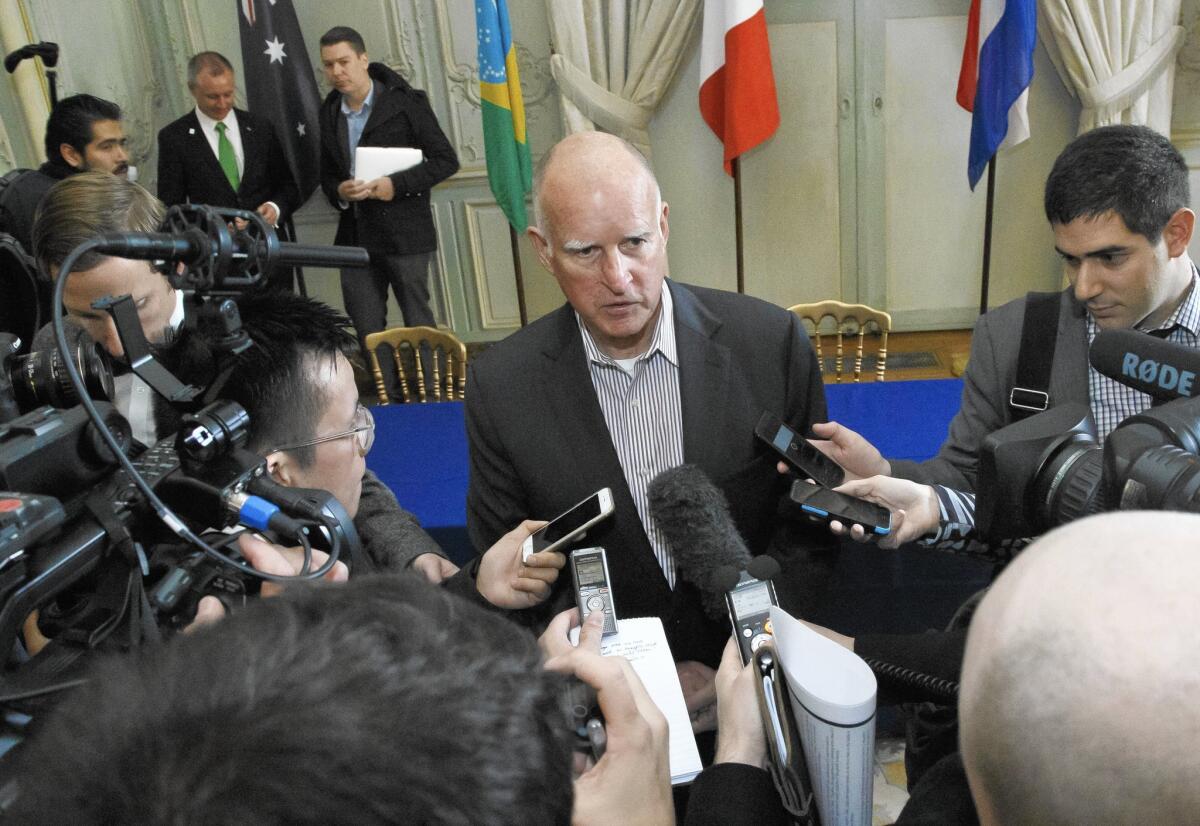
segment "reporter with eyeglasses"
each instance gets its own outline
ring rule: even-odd
[[[366,466],[366,458],[375,441],[375,424],[371,411],[360,403],[352,368],[346,354],[358,346],[346,317],[320,302],[287,293],[261,293],[238,298],[244,330],[256,344],[240,355],[220,395],[245,407],[250,419],[247,448],[265,458],[269,475],[283,486],[328,490],[339,501],[356,525],[366,556],[378,571],[414,570],[433,583],[443,582],[459,571],[411,515],[402,509],[392,493]],[[541,600],[562,566],[525,564],[521,561],[520,544],[541,523],[529,521],[502,537],[484,556],[478,580],[457,577],[450,590],[500,608],[522,608]],[[298,548],[284,549],[244,537],[240,544],[243,555],[260,570],[281,574],[298,573],[303,554]],[[206,598],[198,615],[202,621],[224,615],[220,604]],[[189,362],[208,362],[201,342],[193,342]],[[346,578],[340,564],[331,575],[331,579]],[[270,596],[278,587],[264,584],[263,593]]]

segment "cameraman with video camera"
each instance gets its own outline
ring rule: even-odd
[[[458,570],[364,463],[374,435],[370,414],[360,403],[347,355],[355,346],[345,318],[319,302],[290,295],[247,293],[238,297],[244,331],[255,345],[238,356],[220,395],[243,406],[250,414],[249,448],[267,458],[269,473],[284,486],[329,489],[353,519],[368,559],[381,571],[413,570],[435,583],[444,581]],[[157,357],[187,382],[206,387],[216,375],[213,343],[195,324],[196,308],[148,261],[85,254],[67,284],[64,303],[71,318],[116,358],[124,353],[111,316],[91,306],[107,295],[131,294],[143,329]],[[163,205],[137,185],[115,177],[84,173],[55,186],[47,196],[34,231],[39,262],[54,277],[73,247],[100,232],[157,232],[164,216]],[[520,543],[538,523],[517,526],[488,550],[477,580],[455,580],[454,589],[501,608],[521,608],[540,600],[557,575],[557,566],[529,568],[520,564]],[[118,389],[117,409],[139,422],[144,444],[178,429],[179,415],[136,377],[129,374],[124,396]],[[269,573],[286,574],[298,572],[297,551],[243,538],[241,551],[254,566]],[[218,616],[224,611],[207,599],[201,607],[203,619]],[[48,349],[54,346],[48,330],[38,336]]]
[[[144,332],[158,358],[185,381],[199,381],[189,373],[206,366],[196,355],[205,348],[195,325],[195,309],[150,262],[95,254],[83,255],[66,286],[64,302],[69,317],[116,359],[124,353],[111,316],[91,306],[101,297],[131,294]],[[120,177],[86,172],[58,183],[46,194],[34,226],[34,255],[41,267],[57,280],[60,265],[77,245],[101,232],[158,232],[165,213],[164,205],[139,186]],[[362,476],[362,519],[356,523],[368,555],[379,569],[395,571],[410,566],[437,583],[456,570],[412,515],[400,508],[391,492],[364,466]],[[134,437],[147,446],[178,428],[179,415],[134,374],[117,377],[115,406],[130,422]],[[54,349],[53,337],[47,328],[35,338],[35,350]]]
[[[1151,407],[1152,397],[1103,374],[1088,363],[1089,348],[1100,331],[1132,329],[1188,349],[1200,346],[1200,298],[1196,291],[1197,272],[1187,250],[1194,228],[1186,162],[1167,138],[1146,127],[1123,125],[1098,128],[1075,139],[1060,154],[1047,180],[1043,203],[1070,286],[1059,294],[1031,294],[987,313],[976,323],[960,409],[937,456],[923,463],[888,461],[863,437],[833,422],[813,427],[827,441],[813,442],[855,477],[840,490],[882,504],[893,512],[893,533],[879,544],[889,548],[915,539],[962,549],[975,524],[975,498],[981,447],[986,437],[1014,422],[1047,409],[1073,402],[1088,405],[1096,438],[1102,440],[1124,420]],[[862,539],[861,528],[851,534]]]

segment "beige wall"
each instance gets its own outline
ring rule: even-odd
[[[968,116],[955,108],[944,80],[955,75],[967,0],[767,0],[783,124],[775,139],[744,158],[748,292],[782,304],[837,295],[887,305],[902,328],[969,326],[977,304],[984,187],[971,194],[964,184]],[[473,4],[451,0],[295,0],[309,55],[319,75],[316,40],[327,27],[345,22],[364,31],[372,58],[386,61],[426,90],[464,168],[433,194],[441,244],[432,286],[438,318],[468,339],[498,338],[515,329],[517,310],[507,226],[487,188],[478,105]],[[30,40],[55,40],[62,46],[61,93],[86,91],[116,100],[127,110],[127,127],[144,185],[154,188],[156,130],[191,106],[183,83],[186,57],[202,47],[221,51],[241,66],[234,2],[203,0],[0,0],[0,34],[7,50]],[[650,130],[654,160],[671,213],[670,263],[674,278],[732,290],[735,284],[732,180],[721,171],[721,148],[697,114],[698,48],[694,40]],[[1078,108],[1039,47],[1030,105],[1034,139],[999,157],[991,304],[1052,285],[1059,277],[1040,207],[1041,184],[1053,158],[1073,134]],[[549,70],[550,45],[544,2],[510,2],[535,157],[561,134],[557,95]],[[28,63],[16,76],[0,78],[0,169],[41,162],[39,118],[45,118],[38,68]],[[1185,21],[1194,35],[1179,59],[1175,138],[1200,173],[1200,34],[1196,33],[1196,0],[1187,0]],[[528,305],[535,318],[558,305],[561,296],[521,239]],[[319,244],[333,239],[334,212],[316,195],[297,218],[302,240]],[[310,292],[340,306],[336,273],[309,271]]]

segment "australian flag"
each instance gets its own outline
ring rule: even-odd
[[[281,142],[303,199],[307,199],[317,186],[319,171],[318,115],[320,100],[311,64],[303,40],[292,0],[237,0],[243,67],[249,111],[271,121]]]

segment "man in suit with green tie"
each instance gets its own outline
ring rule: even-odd
[[[158,197],[168,206],[189,202],[255,211],[274,226],[301,205],[300,196],[281,144],[270,122],[234,107],[234,69],[227,59],[218,53],[209,51],[194,55],[188,63],[188,87],[196,102],[195,109],[162,129],[158,135]]]

